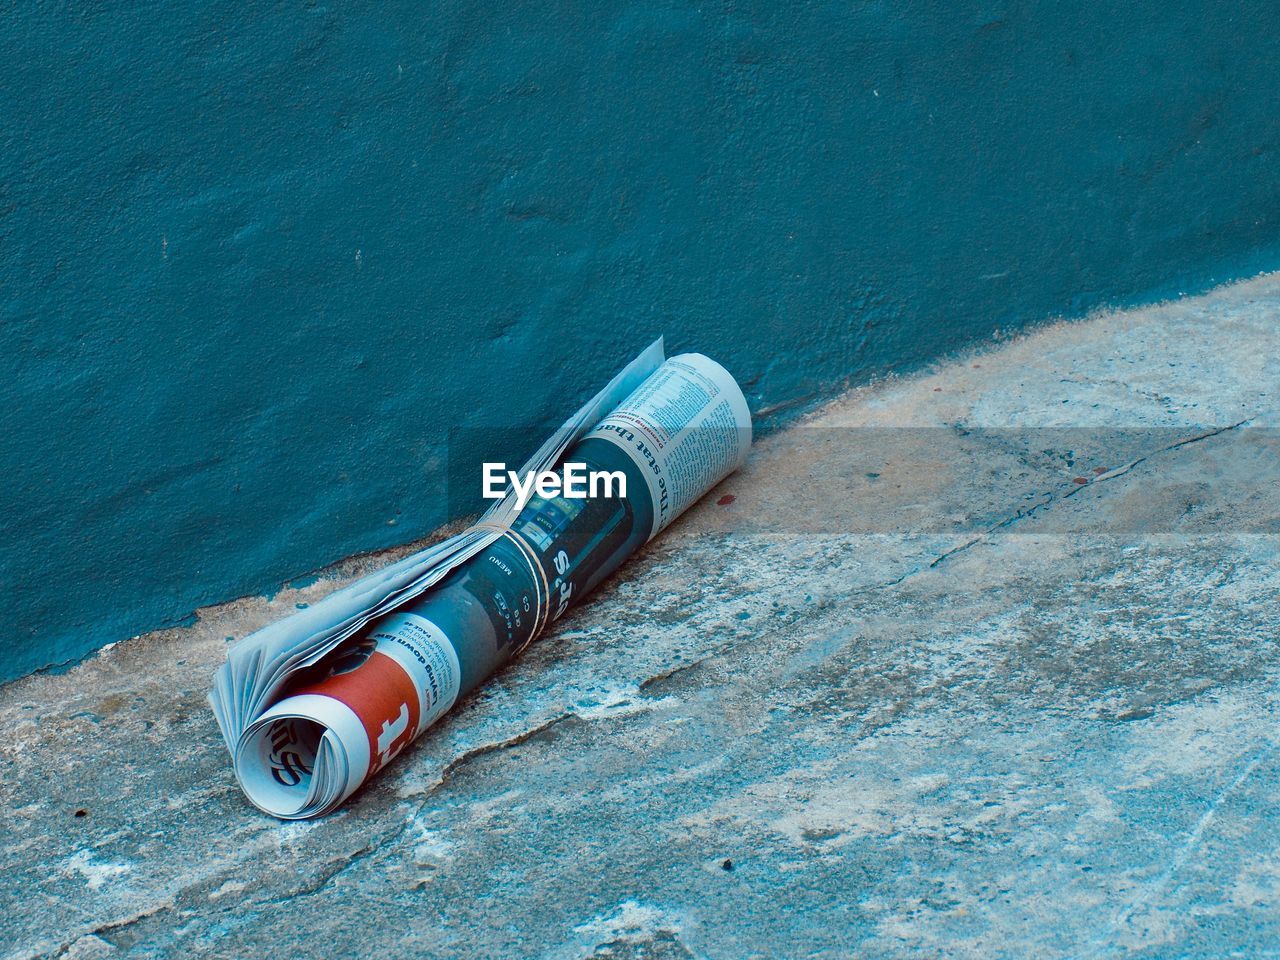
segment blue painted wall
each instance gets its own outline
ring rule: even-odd
[[[989,334],[1057,314],[1174,294],[1280,262],[1278,7],[1266,2],[1061,3],[441,3],[89,4],[11,11],[0,26],[0,397],[3,401],[0,506],[0,679],[75,658],[103,643],[184,619],[195,607],[270,588],[346,555],[418,538],[444,520],[447,437],[509,412],[523,420],[558,417],[655,333],[723,360],[742,380],[756,409],[780,415],[853,380],[913,366]]]

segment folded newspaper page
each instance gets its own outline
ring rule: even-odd
[[[742,392],[727,370],[702,355],[685,354],[664,361],[661,339],[645,350],[547,440],[520,470],[510,472],[510,488],[468,529],[336,591],[315,605],[260,630],[231,647],[209,697],[238,780],[249,800],[265,812],[289,820],[331,812],[492,672],[516,654],[646,542],[744,461],[751,442],[751,418]],[[486,483],[499,473],[486,463]]]

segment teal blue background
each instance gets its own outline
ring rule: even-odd
[[[1188,292],[1277,263],[1280,8],[1265,2],[840,4],[444,3],[91,4],[11,9],[0,27],[0,388],[4,414],[0,500],[0,679],[75,659],[103,643],[185,619],[196,607],[271,588],[344,556],[418,538],[446,520],[445,478],[451,431],[560,418],[654,334],[725,362],[769,425],[849,382],[918,365],[974,341],[1048,317]]]

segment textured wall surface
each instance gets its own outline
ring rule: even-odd
[[[463,4],[83,5],[7,17],[0,31],[0,443],[0,679],[74,658],[107,641],[181,620],[198,606],[270,588],[344,556],[417,538],[445,519],[444,477],[450,429],[482,426],[511,411],[524,422],[560,416],[646,339],[665,330],[671,346],[716,355],[740,378],[758,412],[793,410],[847,380],[913,366],[998,330],[1111,302],[1146,300],[1274,264],[1280,222],[1275,51],[1280,9],[1265,3],[1062,4]]]

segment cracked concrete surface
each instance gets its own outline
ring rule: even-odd
[[[856,390],[758,445],[750,462],[337,814],[315,823],[277,823],[247,806],[236,787],[203,694],[230,638],[241,636],[391,556],[355,558],[311,585],[200,611],[196,625],[125,641],[63,675],[33,676],[1,688],[0,957],[429,955],[434,957],[1277,956],[1280,951],[1280,758],[1277,753],[1280,520],[1276,435],[1280,373],[1280,277],[1264,277],[1195,299],[1051,327],[923,374]]]

